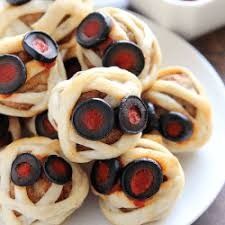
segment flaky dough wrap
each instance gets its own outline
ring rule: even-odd
[[[150,139],[145,139],[141,138],[136,147],[132,149],[120,157],[120,161],[123,166],[124,167],[131,162],[142,158],[147,159],[154,160],[161,166],[162,172],[165,178],[164,182],[162,183],[158,192],[150,198],[144,201],[142,207],[138,207],[135,201],[127,196],[122,190],[116,191],[108,195],[103,195],[95,192],[99,197],[100,207],[103,213],[106,217],[112,224],[119,225],[139,225],[152,222],[160,219],[167,214],[174,204],[177,198],[180,194],[183,189],[184,185],[184,176],[183,171],[179,163],[178,159],[174,156],[164,147],[160,144]]]
[[[143,95],[143,98],[150,102],[160,109],[167,111],[179,112],[188,117],[191,121],[193,125],[193,132],[191,136],[187,139],[183,141],[177,142],[172,142],[165,138],[163,138],[164,145],[173,152],[195,151],[206,143],[209,138],[211,134],[212,128],[212,111],[211,106],[208,100],[204,91],[203,87],[190,70],[182,67],[169,67],[159,71],[157,80],[156,80],[151,89],[147,90]]]
[[[54,141],[50,139],[41,137],[31,138],[21,139],[12,143],[4,150],[0,154],[0,176],[1,180],[0,185],[0,215],[5,225],[25,225],[23,224],[32,225],[56,225],[60,224],[71,214],[78,208],[80,207],[88,193],[89,186],[87,176],[78,165],[70,163],[73,171],[72,178],[72,186],[69,194],[64,200],[58,200],[63,191],[64,185],[59,185],[52,183],[47,191],[37,203],[33,203],[28,196],[27,188],[14,185],[12,186],[10,175],[12,164],[17,155],[24,153],[30,153],[40,158],[52,155],[57,155],[62,157],[59,142],[55,140]],[[15,198],[11,198],[12,188]],[[29,193],[33,195],[35,193]]]
[[[134,42],[142,51],[144,55],[145,59],[145,64],[144,68],[141,73],[138,77],[143,85],[143,89],[146,89],[150,87],[156,78],[157,72],[158,67],[161,62],[161,51],[157,40],[155,36],[150,29],[147,24],[135,16],[130,13],[120,9],[107,7],[98,10],[98,12],[102,12],[111,18],[112,24],[111,32],[109,34],[109,38],[115,41],[119,41],[124,40]],[[77,56],[80,62],[82,69],[85,70],[91,67],[98,67],[102,66],[102,60],[100,56],[91,49],[86,49],[77,44]]]
[[[80,136],[73,127],[71,117],[76,104],[82,94],[93,90],[101,92],[105,94],[104,100],[110,104],[114,108],[118,106],[123,98],[131,95],[140,96],[142,90],[140,81],[132,74],[125,70],[122,70],[116,67],[112,67],[110,68],[95,68],[85,71],[77,73],[74,77],[57,85],[52,92],[49,103],[49,119],[58,131],[58,134],[62,149],[67,158],[72,161],[82,163],[97,159],[106,159],[116,157],[122,154],[135,145],[140,137],[141,133],[133,135],[129,134],[123,134],[119,140],[112,145],[106,144],[100,141],[92,141]],[[77,146],[78,144],[89,148],[84,151],[78,151]]]

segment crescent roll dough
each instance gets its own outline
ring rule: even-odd
[[[72,124],[71,120],[71,116],[74,108],[81,95],[90,91],[96,91],[104,93],[104,100],[106,101],[114,108],[118,106],[123,98],[131,95],[140,96],[142,90],[140,81],[132,74],[125,70],[120,69],[116,67],[109,68],[95,68],[85,71],[77,73],[74,77],[57,85],[52,92],[49,102],[49,119],[53,125],[57,128],[58,134],[62,149],[67,158],[72,161],[81,163],[90,161],[96,159],[104,159],[116,157],[122,154],[135,145],[140,137],[141,134],[137,134],[133,135],[129,134],[123,134],[119,140],[112,144],[107,144],[100,141],[92,141],[82,137],[77,133]],[[78,145],[86,146],[86,149],[81,151],[78,150]]]
[[[7,132],[2,136],[0,138],[0,149],[9,144],[13,141],[19,139],[21,136],[21,126],[18,118],[14,117],[8,117],[9,123],[8,132]]]
[[[145,139],[141,138],[136,147],[132,149],[120,157],[120,161],[123,166],[124,167],[132,161],[144,158],[150,159],[156,161],[161,166],[162,172],[166,180],[162,183],[158,192],[150,198],[141,203],[141,208],[134,200],[130,198],[120,189],[115,191],[108,195],[103,195],[95,192],[99,196],[100,200],[100,207],[103,213],[106,217],[112,224],[119,225],[139,225],[152,222],[160,219],[167,214],[178,197],[183,189],[184,185],[184,176],[183,171],[176,157],[171,154],[167,149],[160,144],[156,142],[149,139]]]
[[[33,186],[25,187],[16,186],[12,182],[10,176],[12,164],[17,155],[24,153],[30,153],[38,157],[39,160],[50,155],[58,155],[62,157],[59,142],[55,140],[54,141],[50,139],[41,137],[37,137],[33,138],[28,138],[13,142],[4,150],[0,154],[0,164],[1,168],[0,173],[0,215],[5,225],[56,225],[60,224],[71,214],[78,208],[80,207],[88,193],[89,185],[87,176],[77,164],[70,164],[73,170],[72,181],[63,185],[58,185],[49,181],[45,181],[41,177]],[[45,188],[46,182],[50,183],[48,189],[43,192]],[[36,199],[38,195],[39,197],[38,201],[34,203],[32,199]]]
[[[196,150],[207,142],[211,134],[212,126],[212,111],[211,106],[206,96],[202,86],[192,73],[192,72],[185,68],[181,67],[169,67],[159,71],[157,79],[152,88],[148,90],[143,94],[143,98],[155,105],[158,111],[172,111],[179,112],[185,115],[189,118],[193,125],[193,132],[191,136],[186,140],[179,142],[173,142],[163,138],[164,145],[173,152],[177,152],[192,151]]]
[[[25,117],[30,117],[36,115],[41,112],[47,109],[49,94],[51,90],[55,85],[61,81],[66,79],[66,75],[64,67],[60,55],[54,63],[50,64],[41,63],[28,56],[24,51],[22,43],[24,35],[19,35],[12,37],[7,37],[0,40],[0,54],[11,54],[19,56],[24,63],[26,67],[27,73],[27,79],[24,85],[12,94],[8,95],[0,95],[0,113],[12,116]]]
[[[150,87],[156,78],[157,73],[157,69],[161,61],[161,51],[157,40],[155,36],[150,29],[147,24],[146,24],[135,16],[123,10],[115,8],[107,8],[103,8],[98,11],[103,13],[110,17],[112,22],[112,29],[108,37],[115,41],[125,40],[135,42],[142,51],[144,55],[145,59],[145,66],[140,75],[138,76],[143,86],[143,89],[146,89]],[[102,66],[102,59],[94,50],[90,49],[86,49],[77,44],[77,56],[80,62],[82,69],[85,70],[92,67],[98,67]]]

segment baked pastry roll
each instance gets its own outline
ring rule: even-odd
[[[109,68],[95,68],[85,71],[79,72],[69,80],[59,83],[53,90],[49,102],[49,120],[58,131],[58,136],[64,153],[67,158],[72,161],[82,163],[97,159],[104,159],[116,157],[122,154],[135,145],[141,136],[141,132],[146,125],[147,120],[146,115],[146,109],[143,102],[139,98],[142,90],[140,81],[132,73],[115,67]]]
[[[11,117],[1,114],[0,115],[0,125],[1,123],[0,132],[0,149],[1,149],[5,146],[9,144],[13,141],[19,139],[21,136],[21,128],[20,124],[19,119],[15,117]]]
[[[173,152],[179,152],[192,151],[196,150],[205,144],[211,135],[212,125],[212,111],[211,106],[206,96],[202,86],[192,73],[192,72],[185,68],[181,67],[169,67],[159,71],[157,81],[153,84],[152,88],[143,93],[143,97],[148,104],[149,119],[151,118],[144,133],[154,133],[156,129],[161,133],[164,144],[167,148]]]
[[[66,79],[66,73],[61,59],[58,55],[58,49],[57,45],[53,39],[45,33],[33,31],[22,35],[0,39],[0,108],[0,113],[12,116],[25,117],[31,117],[47,109],[49,94],[52,88],[59,82]]]
[[[157,69],[161,61],[161,51],[157,39],[150,29],[147,24],[146,24],[135,16],[123,10],[115,8],[102,8],[95,12],[88,15],[81,23],[77,29],[76,35],[78,44],[77,47],[77,56],[83,70],[93,67],[98,67],[103,66],[107,67],[112,66],[117,66],[121,68],[126,69],[137,75],[143,85],[143,89],[148,89],[156,78]]]
[[[88,193],[89,186],[87,176],[77,164],[70,163],[63,158],[58,141],[42,137],[36,137],[23,139],[16,141],[11,144],[4,150],[0,154],[0,163],[1,167],[0,174],[1,181],[0,188],[0,201],[1,207],[0,212],[1,218],[5,225],[12,225],[37,224],[56,225],[60,224],[71,214],[80,207]]]
[[[165,216],[174,204],[184,187],[184,174],[177,158],[164,147],[160,144],[149,139],[145,139],[141,138],[135,148],[131,149],[119,158],[115,159],[96,161],[93,166],[91,173],[91,178],[92,188],[94,192],[99,198],[100,207],[103,213],[112,224],[119,225],[139,225],[149,223],[160,219]]]
[[[48,111],[44,111],[36,116],[24,120],[25,125],[29,133],[29,135],[34,136],[42,136],[47,137],[53,139],[57,139],[58,137],[57,131],[55,129],[51,124],[48,118]]]

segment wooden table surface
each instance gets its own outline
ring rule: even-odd
[[[210,62],[215,68],[225,83],[225,27],[216,31],[206,35],[191,42]],[[215,201],[209,208],[193,225],[225,225],[225,185],[222,191]],[[224,99],[224,103],[225,105],[225,101]]]

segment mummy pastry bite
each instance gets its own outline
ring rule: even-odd
[[[158,77],[152,88],[146,91],[143,95],[143,97],[146,101],[148,108],[149,121],[146,129],[143,133],[151,133],[157,130],[162,134],[163,141],[167,148],[173,152],[177,152],[192,151],[196,150],[206,143],[211,134],[212,126],[212,113],[211,106],[207,98],[201,85],[190,71],[181,67],[170,67],[159,71]]]
[[[60,56],[58,56],[58,46],[52,38],[43,32],[33,31],[22,35],[0,39],[0,113],[12,116],[27,117],[33,116],[47,109],[49,94],[52,88],[59,82],[66,79],[65,69],[61,60]]]
[[[154,35],[145,23],[129,13],[120,9],[112,8],[104,8],[88,15],[80,24],[77,29],[76,38],[78,43],[76,52],[79,61],[83,70],[94,67],[98,67],[102,66],[106,67],[115,66],[125,69],[135,74],[140,80],[143,86],[143,89],[148,89],[156,78],[156,72],[161,60],[161,52],[157,41]]]
[[[42,137],[29,138],[22,139],[11,144],[4,150],[0,154],[0,163],[1,167],[0,174],[1,181],[0,188],[0,203],[1,207],[0,214],[5,225],[9,225],[16,224],[20,225],[25,224],[60,224],[81,205],[88,193],[88,180],[86,175],[78,165],[69,163],[62,156],[58,141]]]
[[[72,78],[57,85],[52,92],[49,104],[49,119],[58,132],[59,139],[64,153],[67,158],[72,161],[81,163],[90,161],[96,159],[106,159],[116,157],[122,154],[135,145],[140,137],[142,132],[146,125],[147,120],[146,115],[146,109],[145,105],[139,97],[142,89],[141,84],[137,77],[125,70],[115,67],[109,68],[95,68],[78,73]]]
[[[0,114],[0,125],[1,123],[0,130],[0,149],[9,144],[14,140],[16,140],[20,138],[21,136],[21,128],[20,124],[19,119],[15,117],[11,117],[4,115]]]
[[[92,188],[94,192],[100,198],[100,207],[103,213],[112,224],[119,225],[139,225],[149,223],[160,219],[167,214],[171,207],[175,202],[182,190],[184,185],[184,176],[183,171],[176,157],[171,154],[166,148],[156,142],[149,139],[140,139],[136,147],[127,152],[119,158],[115,159],[95,161],[91,173],[91,178]]]
[[[0,12],[0,17],[2,22],[0,25],[0,36],[3,37],[8,36],[12,36],[25,33],[34,29],[48,33],[57,41],[61,41],[65,38],[69,39],[71,32],[73,32],[82,19],[91,11],[92,5],[90,0],[63,0],[65,1],[57,0],[2,0],[2,6]]]
[[[57,139],[58,137],[58,136],[57,132],[48,119],[48,111],[45,111],[31,118],[25,119],[25,122],[27,130],[29,131],[31,135],[36,136],[42,136],[47,137],[53,139]]]

